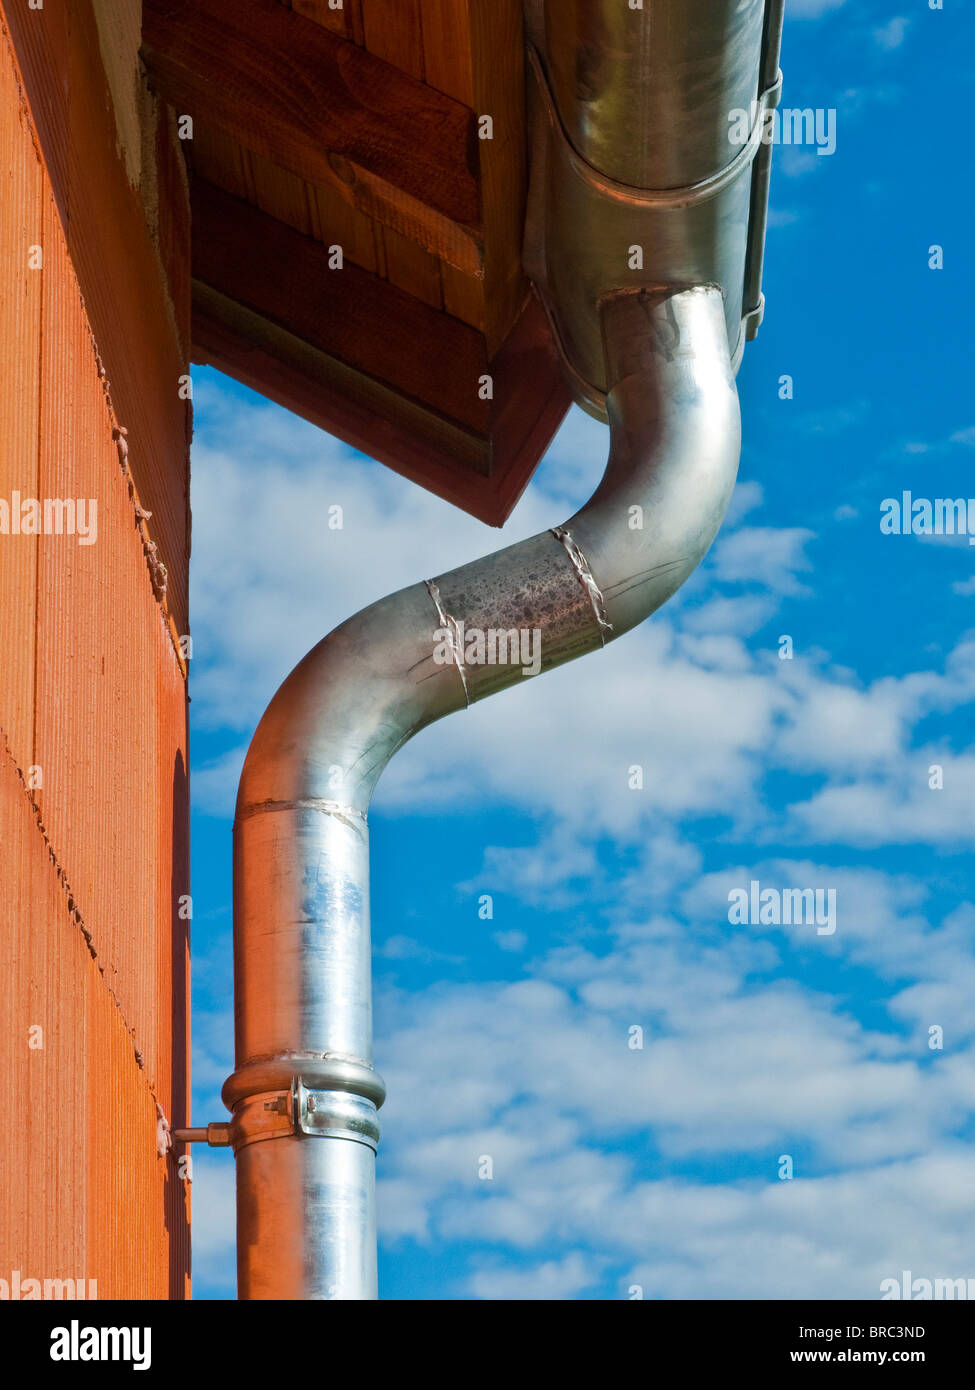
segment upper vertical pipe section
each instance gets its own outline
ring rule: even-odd
[[[595,416],[606,419],[607,382],[598,307],[607,296],[652,284],[716,285],[722,291],[730,357],[737,368],[746,338],[754,335],[762,314],[761,270],[771,150],[763,141],[767,113],[778,100],[778,49],[782,0],[645,0],[638,9],[621,0],[528,0],[531,171],[524,248],[524,266],[540,292],[577,398]]]
[[[550,82],[561,121],[572,144],[587,162],[607,176],[637,188],[665,190],[696,183],[710,176],[728,162],[728,123],[715,116],[736,109],[749,109],[758,92],[765,0],[645,0],[641,8],[632,8],[623,0],[552,0],[545,6],[545,41]]]

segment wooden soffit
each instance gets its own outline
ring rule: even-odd
[[[191,181],[194,360],[216,366],[482,519],[500,526],[534,470],[570,403],[544,317],[520,270],[527,169],[521,0],[246,0],[144,0],[143,53],[151,84],[178,117]]]

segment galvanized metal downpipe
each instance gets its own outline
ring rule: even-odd
[[[472,664],[464,659],[460,633],[541,629],[541,671],[598,649],[639,623],[670,597],[696,567],[714,539],[733,489],[741,441],[733,362],[742,325],[747,230],[744,226],[731,289],[715,276],[654,275],[635,284],[609,267],[595,303],[549,299],[550,314],[565,313],[590,336],[593,320],[601,340],[596,371],[591,341],[575,362],[592,386],[586,403],[610,420],[610,454],[604,477],[590,501],[563,525],[434,579],[394,593],[351,617],[313,649],[284,682],[259,724],[241,776],[234,833],[236,1070],[224,1087],[237,1163],[239,1297],[246,1299],[376,1298],[375,1155],[384,1085],[372,1065],[371,967],[367,812],[377,780],[392,755],[420,728],[525,678],[519,658],[504,664]],[[535,207],[544,202],[557,142],[550,123],[540,136],[551,148],[532,173]],[[557,0],[551,11],[595,17],[620,9],[619,0]],[[534,229],[536,253],[560,264],[560,228],[549,220]],[[682,5],[647,5],[677,25]],[[755,11],[746,5],[714,3],[707,13]],[[546,297],[552,288],[543,265],[537,283]],[[758,47],[746,62],[757,83]],[[738,299],[729,332],[728,293]],[[686,54],[682,80],[694,77]],[[618,102],[606,118],[619,121]],[[708,44],[707,64],[719,61]]]
[[[370,1298],[376,1295],[374,1204],[375,1111],[385,1092],[372,1066],[367,810],[376,781],[392,754],[424,725],[523,679],[520,665],[438,664],[438,631],[463,623],[468,630],[541,629],[542,671],[599,648],[636,625],[670,596],[698,564],[716,533],[734,485],[739,451],[739,415],[718,289],[627,293],[603,308],[610,379],[611,449],[606,474],[591,501],[564,525],[472,564],[389,596],[343,623],[304,659],[274,697],[255,734],[240,783],[235,831],[235,965],[237,1070],[223,1091],[241,1134],[237,1149],[239,1290],[242,1298]],[[316,1108],[289,1131],[286,1112],[295,1077],[313,1094]],[[279,1107],[281,1132],[263,1129],[267,1105]],[[630,528],[634,506],[642,509],[643,530]]]

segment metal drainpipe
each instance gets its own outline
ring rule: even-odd
[[[376,781],[395,750],[429,723],[524,679],[521,664],[465,664],[460,631],[541,629],[542,671],[602,647],[653,613],[696,568],[716,534],[734,486],[741,438],[734,368],[750,325],[745,262],[754,263],[753,169],[759,141],[727,157],[727,108],[756,101],[756,123],[775,96],[759,93],[759,72],[778,65],[768,48],[779,6],[751,0],[649,0],[636,12],[616,0],[529,0],[534,141],[525,262],[548,309],[580,401],[610,422],[609,465],[592,499],[565,524],[437,578],[392,594],[350,618],[309,653],[282,685],[259,724],[241,776],[234,833],[236,1069],[223,1089],[232,1122],[209,1128],[209,1143],[233,1143],[237,1160],[238,1282],[241,1299],[368,1299],[377,1297],[374,1180],[383,1082],[373,1068],[367,812]],[[642,239],[647,259],[634,273],[626,249]]]

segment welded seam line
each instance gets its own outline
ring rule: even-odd
[[[606,634],[613,634],[613,628],[606,611],[604,599],[586,558],[579,547],[565,527],[558,526],[551,529],[551,533],[563,546],[582,586],[588,597],[598,624],[601,645],[606,645]]]
[[[457,621],[446,612],[438,586],[434,580],[428,580],[424,582],[437,610],[442,630],[446,632],[448,645],[462,682],[467,706],[471,704],[464,664],[462,645]]]
[[[342,820],[355,818],[364,825],[368,824],[366,815],[353,807],[336,801],[314,798],[307,798],[290,801],[268,801],[251,804],[239,810],[235,818],[235,824],[260,814],[293,810],[311,810],[330,815]]]

